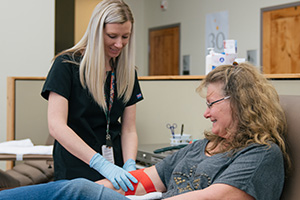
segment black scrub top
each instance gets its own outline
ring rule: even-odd
[[[82,87],[79,77],[79,66],[65,60],[72,60],[71,56],[63,55],[56,58],[49,72],[41,93],[44,98],[48,100],[50,91],[57,93],[67,99],[69,104],[68,118],[67,122],[68,126],[92,148],[97,152],[102,153],[101,146],[105,145],[105,141],[107,121],[104,110],[94,101],[88,90]],[[80,177],[94,181],[104,178],[97,171],[89,167],[89,165],[85,163],[67,151],[59,142],[55,140],[53,154],[54,162],[55,180],[66,179],[72,179]],[[118,120],[123,114],[125,107],[132,105],[143,99],[136,72],[135,73],[135,81],[132,95],[129,101],[124,105],[123,98],[118,99],[117,86],[115,83],[115,96],[110,115],[110,132],[113,144],[115,164],[122,167],[124,162],[123,162],[121,142],[120,133],[121,135],[121,125]],[[110,88],[111,72],[109,72],[105,86],[105,94],[108,103]],[[79,61],[80,57],[74,58]]]

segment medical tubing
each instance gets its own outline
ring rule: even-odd
[[[130,190],[134,190],[134,188],[130,181],[130,180],[135,183],[137,183],[138,182],[135,177],[134,177],[128,172],[120,167],[117,166],[108,161],[102,156],[98,153],[96,153],[92,158],[89,163],[90,167],[96,170],[106,178],[113,184],[114,188],[118,190],[121,187],[125,192],[128,191],[127,186]]]

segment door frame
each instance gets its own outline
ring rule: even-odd
[[[178,59],[179,67],[178,65],[179,75],[183,74],[181,73],[181,67],[181,25],[180,23],[176,23],[174,24],[166,25],[162,26],[154,27],[148,29],[148,71],[150,74],[150,32],[152,31],[165,29],[169,28],[178,27],[179,31],[179,45],[178,43],[179,51],[178,49],[179,53]]]
[[[285,4],[274,6],[269,7],[261,8],[260,15],[260,66],[263,67],[263,13],[269,11],[277,10],[291,7],[300,6],[300,2],[295,2],[291,3]]]

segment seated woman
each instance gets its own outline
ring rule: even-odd
[[[199,140],[170,156],[154,166],[144,170],[153,183],[156,190],[163,193],[163,198],[172,199],[265,199],[273,200],[279,199],[283,188],[285,174],[284,159],[289,166],[289,158],[287,154],[283,136],[286,132],[286,123],[284,113],[279,103],[279,98],[275,89],[257,69],[249,64],[243,63],[238,65],[219,66],[208,74],[197,90],[201,94],[206,89],[207,108],[204,114],[205,118],[210,119],[213,124],[211,131],[205,132],[205,139]],[[136,190],[136,195],[145,195],[145,189],[140,182]],[[112,187],[103,180],[97,183]],[[122,190],[118,192],[125,194]]]
[[[115,189],[109,180],[100,180],[96,184],[90,181],[78,180],[66,181],[35,186],[23,187],[10,190],[0,191],[0,199],[7,199],[18,194],[35,196],[48,194],[47,199],[54,199],[55,194],[67,198],[74,193],[78,196],[70,196],[74,199],[83,197],[87,199],[93,195],[93,199],[129,199],[122,195],[136,194],[141,195],[155,191],[162,192],[162,198],[171,200],[180,199],[241,199],[245,200],[262,199],[272,200],[279,199],[284,185],[285,169],[289,168],[290,162],[284,141],[284,136],[287,127],[284,113],[279,103],[278,95],[275,89],[255,67],[246,63],[236,65],[228,65],[220,66],[210,72],[205,78],[197,90],[200,94],[206,96],[207,106],[204,117],[212,121],[212,130],[205,132],[205,139],[199,140],[169,156],[154,166],[141,170],[129,172],[140,181],[135,185],[135,190],[131,192],[118,191],[121,195],[107,188]],[[89,188],[88,193],[83,191],[82,187]]]

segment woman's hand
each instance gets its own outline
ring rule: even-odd
[[[166,189],[159,176],[156,170],[155,166],[151,166],[153,167],[145,168],[144,171],[151,180],[157,192],[165,192],[166,190]],[[110,181],[106,179],[104,179],[96,182],[96,183],[104,185],[104,186],[114,190],[121,194],[125,195],[125,191],[121,189],[118,190],[114,188],[114,187]],[[146,191],[141,183],[139,182],[137,186],[135,191],[135,195],[145,195],[146,193]]]
[[[96,153],[92,158],[90,161],[90,167],[96,170],[110,181],[117,190],[121,187],[124,191],[128,191],[127,186],[130,190],[134,190],[134,188],[131,182],[137,183],[138,182],[135,177],[134,177],[128,172],[120,167],[117,166],[108,161],[102,156],[98,153]]]

